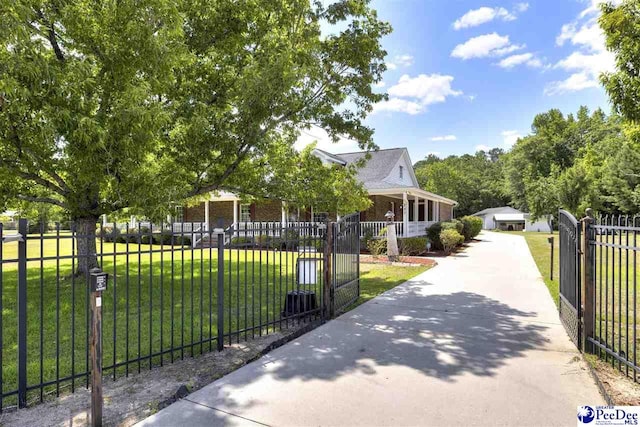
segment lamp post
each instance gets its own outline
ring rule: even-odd
[[[392,211],[388,211],[385,215],[385,218],[387,222],[387,254],[389,261],[399,261],[399,254],[395,224],[393,220],[395,215]]]

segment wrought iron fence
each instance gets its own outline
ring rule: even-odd
[[[640,272],[637,267],[640,256],[640,248],[638,240],[640,232],[640,216],[599,216],[587,228],[589,246],[585,268],[589,268],[594,282],[593,293],[590,297],[593,302],[593,318],[584,320],[593,324],[593,335],[586,338],[594,347],[596,354],[636,380],[640,380],[640,367],[638,357],[640,345],[638,318],[639,303],[637,298]]]
[[[332,294],[333,308],[335,313],[341,312],[356,301],[359,296],[360,284],[359,256],[360,254],[360,227],[359,214],[357,213],[343,217],[333,225],[333,277],[332,281],[333,287]]]
[[[335,293],[346,297],[337,305],[342,308],[358,296],[359,218],[345,217],[339,224],[306,223],[294,224],[266,223],[233,227],[221,233],[196,223],[188,227],[154,226],[120,227],[113,225],[99,229],[95,250],[81,255],[78,242],[91,240],[93,236],[80,233],[74,224],[68,232],[58,225],[50,232],[41,227],[38,233],[29,233],[27,221],[21,221],[18,232],[0,230],[0,269],[0,411],[8,406],[22,406],[89,384],[89,298],[88,271],[78,271],[84,260],[95,260],[102,270],[109,273],[109,288],[103,295],[103,372],[114,379],[190,356],[195,356],[230,343],[269,333],[291,324],[325,318],[327,279],[336,278]],[[325,245],[328,225],[337,231],[333,247]],[[333,257],[336,271],[328,271],[327,255]],[[192,244],[197,238],[201,239],[197,247]]]

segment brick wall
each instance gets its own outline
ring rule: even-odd
[[[255,221],[273,221],[280,222],[282,217],[282,203],[279,201],[263,201],[255,204],[255,208],[253,210],[255,213],[251,220]]]
[[[385,196],[375,195],[376,196],[369,196],[373,203],[361,216],[361,221],[384,221],[386,220],[384,215],[391,209],[391,202],[395,202],[395,221],[402,221],[402,200]]]
[[[452,205],[448,205],[441,202],[440,201],[439,208],[439,215],[440,221],[447,221],[452,219],[453,217],[453,207]]]

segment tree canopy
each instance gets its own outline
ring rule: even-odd
[[[267,194],[296,202],[301,186],[318,182],[303,176],[303,184],[289,185],[300,176],[290,172],[310,160],[292,147],[301,128],[319,125],[333,138],[346,137],[356,140],[362,149],[374,148],[373,131],[362,122],[375,103],[385,97],[372,91],[372,84],[380,80],[385,67],[380,38],[390,32],[390,26],[378,19],[368,0],[342,0],[325,7],[322,2],[307,0],[131,0],[107,1],[17,0],[0,8],[0,206],[18,200],[53,204],[67,211],[73,219],[93,221],[100,215],[130,208],[158,218],[170,203],[224,189],[257,196]],[[351,170],[324,170],[331,183],[344,174],[347,183]],[[326,33],[327,26],[338,30]]]

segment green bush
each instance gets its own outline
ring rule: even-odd
[[[190,246],[191,244],[191,239],[190,235],[184,234],[186,235],[179,234],[177,234],[173,236],[173,245],[180,246]]]
[[[386,254],[387,248],[387,238],[381,239],[373,239],[369,240],[367,247],[372,256],[378,256]]]
[[[464,227],[462,233],[467,242],[475,237],[481,232],[483,223],[482,219],[478,217],[472,216],[466,216],[461,218],[461,221]]]
[[[440,240],[440,234],[443,229],[442,224],[444,223],[436,222],[426,229],[427,237],[432,244],[431,248],[435,251],[441,250],[443,249],[442,244]]]
[[[464,242],[464,237],[454,229],[445,229],[441,231],[439,238],[445,252],[448,253],[452,252],[456,247]]]
[[[171,245],[172,243],[172,235],[171,231],[167,230],[163,230],[160,234],[154,234],[153,237],[153,244],[158,245]]]
[[[289,250],[297,250],[299,242],[300,236],[297,230],[293,229],[287,229],[280,238],[284,244],[284,249]]]
[[[236,246],[246,246],[250,244],[252,244],[252,239],[249,237],[239,236],[241,237],[235,237],[231,239],[231,245]]]
[[[115,241],[117,242],[119,231],[117,228],[115,229],[112,227],[102,227],[98,233],[103,242],[112,243]]]
[[[367,248],[369,247],[369,243],[373,238],[373,233],[371,230],[367,230],[364,234],[361,240],[361,243],[362,247]]]
[[[412,237],[410,238],[406,238],[398,239],[398,243],[399,247],[400,255],[405,256],[417,256],[425,254],[427,251],[426,247],[428,239],[425,237]]]

